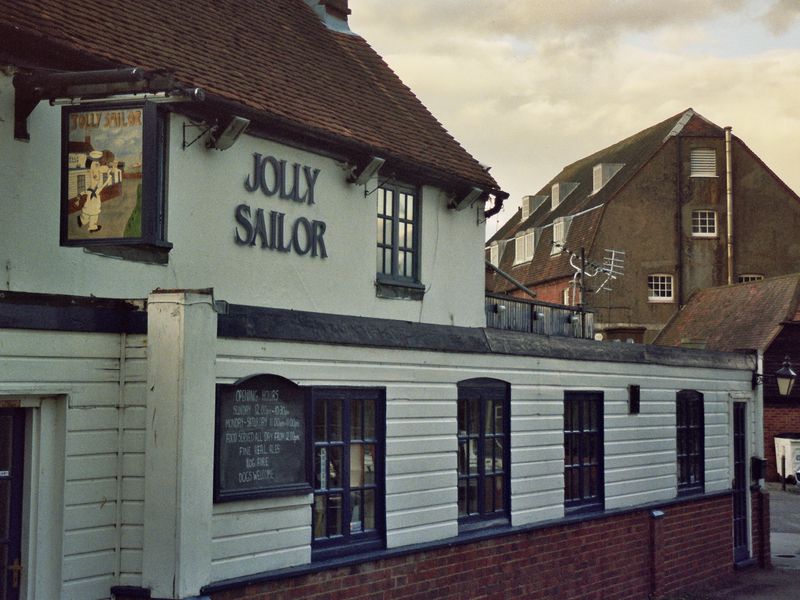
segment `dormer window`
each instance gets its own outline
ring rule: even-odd
[[[567,217],[561,217],[553,220],[553,244],[551,248],[551,255],[555,255],[560,254],[563,249],[566,242],[566,238],[571,218]]]
[[[699,148],[691,150],[690,156],[690,177],[716,177],[716,153],[714,149],[710,148]]]
[[[530,231],[515,238],[515,256],[514,263],[515,265],[529,262],[533,259],[535,237],[534,232]]]
[[[521,221],[525,221],[530,215],[530,211],[531,197],[526,195],[522,200],[521,211]]]
[[[559,182],[552,185],[551,190],[551,210],[553,210],[569,196],[579,185],[577,182]]]
[[[592,193],[596,193],[610,181],[610,179],[620,171],[624,165],[620,163],[599,163],[593,167],[593,184]]]
[[[492,265],[498,266],[499,260],[499,247],[496,241],[487,248],[488,257],[487,258]]]

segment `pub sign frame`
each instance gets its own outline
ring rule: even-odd
[[[62,107],[60,225],[60,242],[62,246],[145,246],[168,249],[171,245],[165,241],[166,217],[166,115],[154,102],[140,102],[83,104]]]
[[[310,451],[311,429],[310,390],[278,375],[263,374],[243,378],[232,384],[216,384],[214,456],[214,502],[218,503],[244,499],[305,494],[312,493],[312,455]]]

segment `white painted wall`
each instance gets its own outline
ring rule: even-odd
[[[60,148],[60,109],[42,101],[29,117],[30,143],[13,140],[14,95],[10,76],[0,75],[0,207],[9,218],[0,241],[0,288],[10,290],[143,299],[152,289],[188,289],[215,288],[217,296],[232,302],[332,313],[390,318],[419,322],[480,326],[485,323],[483,308],[483,224],[479,224],[475,208],[458,212],[446,209],[446,198],[437,188],[425,187],[422,193],[421,281],[428,289],[422,301],[379,299],[375,295],[376,231],[376,195],[365,197],[365,189],[374,190],[375,180],[364,186],[347,185],[343,169],[332,159],[245,135],[229,151],[206,150],[203,139],[182,151],[184,118],[173,114],[170,125],[168,216],[168,240],[174,244],[166,266],[144,264],[101,256],[79,248],[59,246]],[[235,245],[234,207],[244,202],[255,208],[284,212],[288,223],[301,216],[326,222],[327,260]],[[252,170],[254,151],[320,169],[313,206],[247,192],[243,181]],[[190,127],[187,136],[192,139],[200,130]]]
[[[458,535],[456,483],[456,382],[476,377],[493,377],[511,383],[512,403],[512,525],[545,522],[563,516],[563,394],[565,390],[602,390],[605,395],[605,437],[606,507],[610,509],[672,499],[676,494],[674,392],[684,388],[701,390],[706,400],[706,492],[730,488],[730,403],[751,397],[749,370],[739,371],[582,361],[579,367],[559,359],[372,349],[252,340],[218,339],[213,380],[223,384],[257,373],[273,373],[306,385],[385,386],[387,399],[386,516],[388,548],[448,538]],[[146,337],[3,330],[0,336],[0,396],[47,397],[32,406],[32,428],[42,462],[62,476],[28,483],[45,491],[41,499],[27,501],[38,524],[35,533],[42,565],[51,560],[50,577],[61,598],[103,598],[112,585],[144,585],[142,552],[147,520],[164,511],[163,503],[146,504],[145,455],[149,419],[146,415]],[[207,567],[195,588],[207,582],[308,563],[310,559],[311,495],[212,504],[209,491],[203,499],[195,494],[188,519],[206,519]],[[194,469],[212,469],[213,442],[190,443],[179,468],[184,472],[183,494],[193,494]],[[627,415],[627,384],[642,385],[641,414]],[[63,556],[47,557],[41,539],[54,539],[63,536]]]

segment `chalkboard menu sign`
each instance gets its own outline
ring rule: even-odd
[[[215,476],[214,501],[221,502],[238,499],[311,492],[310,479],[311,471],[307,446],[308,421],[310,417],[306,390],[286,379],[273,375],[257,375],[231,385],[217,384],[216,395]]]

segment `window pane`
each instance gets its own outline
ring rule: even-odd
[[[375,440],[375,432],[376,420],[375,403],[369,400],[364,402],[363,408],[364,422],[364,440]]]
[[[499,434],[503,432],[504,421],[503,408],[503,403],[499,400],[494,402],[495,431]]]
[[[408,201],[406,207],[406,213],[407,219],[412,220],[414,219],[414,195],[408,195]]]
[[[468,443],[469,443],[469,473],[473,475],[477,474],[478,464],[478,439],[470,439]]]
[[[495,510],[501,510],[504,505],[504,497],[503,484],[504,478],[499,476],[495,478]]]
[[[459,445],[458,470],[458,475],[467,475],[469,466],[468,458],[467,443],[465,442],[460,442]]]
[[[406,219],[406,207],[408,195],[402,193],[398,195],[398,217],[401,219]]]
[[[499,437],[494,439],[494,470],[499,472],[503,470],[504,439]]]
[[[466,514],[467,497],[466,494],[466,479],[459,479],[458,484],[458,512],[459,516],[465,516]]]
[[[314,483],[315,489],[325,489],[327,486],[327,479],[325,475],[327,468],[327,447],[320,447],[316,449],[315,455],[314,470],[315,476]]]
[[[406,228],[405,224],[401,222],[398,228],[398,248],[406,248]]]
[[[328,416],[327,414],[328,424],[329,440],[334,441],[342,440],[342,420],[343,414],[342,401],[338,399],[330,399],[328,402]]]
[[[385,195],[386,199],[385,206],[385,214],[391,217],[393,214],[393,192],[389,190],[385,190]]]
[[[325,501],[326,497],[322,495],[315,496],[314,511],[314,538],[321,538],[326,536],[326,518]]]
[[[476,514],[478,511],[478,500],[477,479],[473,478],[468,480],[468,510],[469,514]]]
[[[333,494],[328,497],[327,516],[327,532],[328,536],[338,535],[342,535],[342,499],[341,495]]]
[[[476,400],[470,400],[468,403],[468,430],[470,434],[478,434],[479,432],[480,421],[479,410],[479,402]]]
[[[399,251],[397,255],[398,259],[397,260],[397,274],[400,275],[405,276],[405,266],[406,252]]]
[[[484,440],[484,469],[486,474],[491,474],[494,469],[494,440],[490,438]]]
[[[484,511],[488,513],[494,512],[494,506],[493,502],[494,498],[494,477],[486,477],[484,480],[484,500],[483,498],[484,506]]]
[[[326,404],[324,400],[314,402],[314,441],[324,441],[326,438]]]
[[[342,473],[342,447],[338,446],[333,446],[328,449],[328,489],[341,487],[342,481],[341,477]]]
[[[364,483],[364,447],[360,444],[352,444],[350,448],[350,487],[363,487]]]
[[[363,526],[364,530],[374,530],[376,527],[375,523],[376,505],[376,495],[374,490],[369,489],[364,491],[363,498],[364,521]]]
[[[490,435],[494,434],[494,430],[493,428],[494,424],[493,403],[490,401],[485,401],[483,405],[485,413],[484,416],[484,433]]]
[[[364,473],[364,485],[375,485],[376,449],[375,445],[366,444],[360,447],[364,449],[364,461],[363,465]]]
[[[362,425],[363,411],[363,400],[359,399],[353,399],[351,402],[351,432],[350,434],[351,440],[358,440],[362,439],[362,435],[363,429]]]
[[[363,530],[362,521],[363,517],[361,496],[362,492],[359,490],[351,492],[350,497],[351,506],[350,507],[351,512],[350,525],[350,533],[357,532]]]

